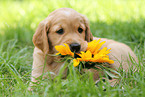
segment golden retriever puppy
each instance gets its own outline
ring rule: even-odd
[[[33,37],[33,41],[35,48],[34,47],[33,60],[32,73],[32,77],[31,81],[33,82],[37,82],[38,81],[34,78],[37,78],[43,74],[41,73],[45,73],[49,71],[50,71],[56,74],[57,75],[62,64],[55,61],[56,57],[48,56],[45,55],[49,54],[53,54],[57,53],[57,52],[54,47],[57,45],[63,45],[63,43],[67,43],[70,47],[71,50],[76,52],[85,51],[87,47],[87,42],[89,42],[95,39],[97,40],[101,38],[97,38],[93,37],[90,31],[90,29],[87,18],[83,15],[79,13],[72,9],[68,8],[60,8],[50,13],[48,17],[42,21],[40,23]],[[109,54],[110,58],[111,59],[115,61],[114,64],[110,64],[110,67],[116,69],[117,67],[118,69],[121,63],[123,68],[125,70],[127,70],[129,66],[129,64],[131,64],[129,56],[130,54],[137,62],[137,59],[135,55],[131,49],[126,45],[122,43],[118,42],[117,42],[113,40],[102,38],[101,40],[107,42],[102,46],[104,47],[111,48],[111,53]],[[97,71],[89,69],[94,73],[94,80],[100,79],[99,78],[99,74]],[[47,76],[48,75],[44,76],[47,77]]]

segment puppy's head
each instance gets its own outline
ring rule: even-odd
[[[74,10],[69,8],[62,8],[58,9],[49,14],[49,15],[46,19],[41,22],[40,23],[33,37],[33,41],[34,45],[40,49],[46,54],[49,52],[53,53],[57,52],[56,51],[54,47],[57,45],[63,45],[63,43],[67,43],[69,45],[71,50],[76,52],[85,51],[87,47],[87,42],[91,41],[93,38],[92,34],[91,34],[87,18]]]

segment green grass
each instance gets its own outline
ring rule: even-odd
[[[45,1],[33,0],[27,1],[22,0],[18,1],[0,1],[0,96],[3,97],[7,96],[18,97],[28,96],[37,97],[41,96],[50,97],[64,96],[69,97],[92,97],[101,96],[109,97],[111,96],[116,97],[120,96],[135,97],[139,96],[140,97],[145,95],[145,48],[145,11],[144,13],[145,5],[145,0],[53,0]],[[63,7],[67,7],[72,8],[81,13],[87,16],[90,21],[90,27],[92,32],[94,36],[99,37],[104,37],[116,40],[127,44],[133,49],[137,56],[139,60],[139,64],[135,64],[137,71],[132,73],[131,68],[128,73],[123,72],[120,70],[121,75],[119,83],[115,87],[111,87],[108,82],[106,85],[106,91],[103,91],[102,86],[105,84],[101,83],[98,88],[94,84],[91,73],[87,74],[79,75],[71,65],[70,68],[70,73],[66,79],[60,79],[61,75],[57,76],[54,80],[46,79],[40,80],[40,84],[36,86],[33,92],[28,91],[27,88],[29,87],[31,72],[32,60],[32,55],[34,47],[32,43],[32,37],[40,21],[49,15],[48,14],[54,10]]]

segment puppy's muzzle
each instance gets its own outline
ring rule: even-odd
[[[73,52],[79,52],[81,47],[81,45],[77,43],[74,43],[70,44],[70,50]]]

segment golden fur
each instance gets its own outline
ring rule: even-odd
[[[96,38],[92,36],[88,22],[87,18],[83,15],[79,13],[72,9],[68,8],[62,8],[58,9],[49,14],[49,16],[41,22],[40,23],[33,37],[33,42],[35,46],[33,56],[32,78],[32,82],[36,82],[35,78],[39,77],[43,72],[43,68],[44,70],[44,73],[48,71],[54,72],[57,75],[62,63],[58,63],[54,61],[56,57],[46,56],[46,54],[52,54],[56,53],[56,51],[54,47],[56,45],[61,45],[64,43],[70,44],[73,43],[79,43],[81,46],[81,51],[85,51],[87,47],[87,42],[91,41],[95,39],[97,40],[100,39],[100,38]],[[115,60],[114,64],[111,64],[110,67],[113,68],[117,68],[121,65],[119,64],[122,63],[123,69],[126,70],[129,68],[128,64],[131,64],[129,57],[129,53],[137,62],[137,59],[135,55],[131,49],[126,45],[122,43],[114,41],[109,39],[102,38],[101,39],[102,41],[106,41],[106,43],[102,46],[104,47],[111,48],[111,52],[109,55],[109,57],[113,60]],[[97,71],[90,69],[89,71],[95,72],[94,73],[94,78],[95,80],[99,79],[99,74]],[[60,29],[63,28],[64,30],[64,34],[61,35],[59,34],[55,32]],[[77,31],[79,26],[80,27],[84,30],[83,31],[81,34]],[[44,68],[45,56],[46,58],[46,63],[45,68]]]

